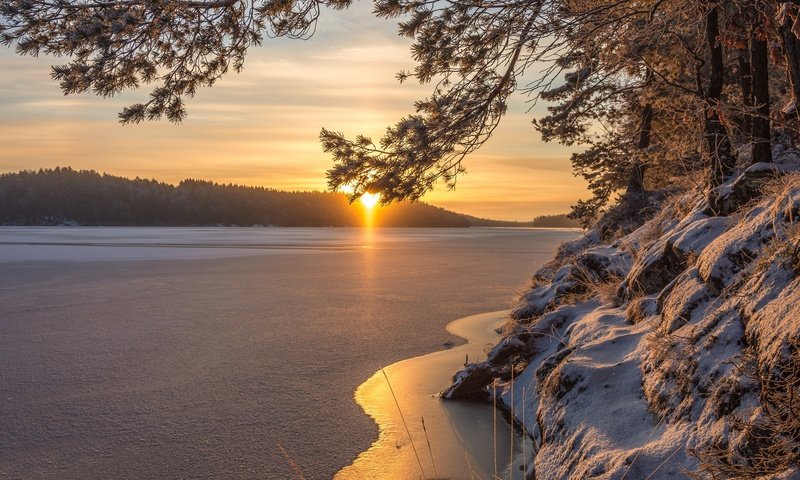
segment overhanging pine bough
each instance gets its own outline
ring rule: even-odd
[[[346,185],[353,188],[352,200],[365,192],[382,192],[382,203],[405,199],[417,200],[442,179],[451,189],[463,169],[462,160],[489,139],[506,111],[506,99],[517,87],[516,79],[533,59],[536,37],[532,33],[536,22],[540,20],[544,1],[517,4],[485,3],[450,3],[440,8],[438,3],[386,1],[376,3],[376,14],[387,17],[410,16],[410,20],[399,25],[401,33],[416,38],[411,50],[419,64],[414,74],[421,83],[439,79],[431,98],[416,103],[417,114],[406,117],[389,129],[377,145],[369,138],[362,136],[348,141],[343,134],[323,129],[320,136],[324,150],[332,155],[336,165],[328,171],[329,188],[336,189]],[[400,79],[404,79],[409,75],[401,72]]]
[[[227,0],[193,1],[142,0],[134,1],[0,0],[0,41],[6,45],[14,45],[18,54],[36,56],[41,53],[71,57],[71,62],[53,68],[52,77],[59,82],[65,94],[92,92],[106,97],[147,84],[156,84],[147,102],[126,107],[119,115],[124,124],[164,118],[179,123],[186,117],[184,98],[193,96],[199,87],[208,87],[231,69],[241,71],[248,47],[260,44],[264,37],[286,36],[292,38],[306,38],[312,35],[321,5],[345,9],[350,0],[248,1]]]
[[[398,121],[377,143],[361,135],[351,140],[326,128],[321,131],[322,146],[336,161],[327,176],[331,188],[354,187],[352,199],[366,191],[382,191],[384,203],[403,198],[417,199],[440,181],[452,187],[463,170],[464,157],[487,141],[506,112],[508,96],[516,90],[555,103],[535,125],[545,139],[587,148],[572,159],[577,173],[590,181],[595,197],[582,204],[590,217],[627,186],[660,188],[675,179],[676,172],[688,171],[693,178],[700,163],[695,157],[725,161],[705,162],[723,175],[710,175],[713,185],[729,171],[734,157],[727,154],[729,121],[756,105],[738,107],[729,100],[735,96],[719,94],[720,81],[704,84],[693,80],[711,77],[720,80],[724,89],[738,89],[738,84],[710,74],[726,69],[722,47],[739,34],[729,20],[745,11],[764,22],[779,4],[771,0],[507,0],[442,1],[378,0],[375,4],[375,15],[399,19],[400,34],[414,38],[412,53],[417,65],[413,72],[399,74],[400,81],[412,76],[422,83],[433,83],[431,96],[416,104],[416,112]],[[201,1],[0,0],[0,41],[15,46],[18,54],[71,56],[69,63],[53,68],[53,75],[66,93],[91,92],[107,97],[145,84],[155,85],[148,102],[129,106],[120,115],[123,124],[163,118],[179,123],[186,115],[184,100],[232,69],[242,69],[246,50],[267,37],[306,38],[313,34],[321,7],[346,8],[351,0]],[[783,5],[782,28],[793,33],[797,9]],[[643,112],[650,112],[647,146],[639,147]],[[749,135],[768,147],[769,131]],[[523,73],[535,71],[533,81],[519,86]],[[704,117],[711,116],[712,131],[704,131]],[[701,153],[698,138],[709,140]],[[768,123],[767,109],[758,113]],[[556,84],[564,72],[566,83]]]

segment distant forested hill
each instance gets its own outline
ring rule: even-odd
[[[85,170],[77,171],[70,168],[56,168],[0,174],[0,225],[55,225],[69,223],[83,225],[187,226],[210,225],[341,226],[359,226],[364,224],[364,208],[358,203],[350,205],[343,194],[318,192],[289,192],[257,187],[218,184],[199,180],[185,180],[176,186],[154,180],[130,179]],[[375,219],[375,225],[389,227],[469,227],[469,221],[462,215],[423,203],[401,203],[380,209]]]

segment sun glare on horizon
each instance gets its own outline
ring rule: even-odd
[[[371,210],[376,206],[380,199],[380,193],[371,193],[367,192],[367,193],[362,194],[359,200],[367,209]]]

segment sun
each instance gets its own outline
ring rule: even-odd
[[[379,202],[380,198],[380,193],[370,193],[368,192],[361,195],[360,201],[366,208],[371,210]]]

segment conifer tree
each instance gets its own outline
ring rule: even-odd
[[[440,182],[452,187],[464,170],[463,159],[490,139],[515,91],[529,95],[531,100],[549,102],[549,113],[533,122],[543,138],[574,146],[573,167],[589,181],[593,196],[575,206],[578,217],[591,218],[620,193],[634,212],[641,210],[646,188],[658,188],[686,172],[694,172],[704,158],[705,188],[719,186],[736,168],[735,152],[742,140],[752,143],[753,161],[770,161],[772,103],[780,100],[780,89],[769,90],[777,69],[785,69],[789,95],[786,113],[795,115],[800,86],[798,6],[772,0],[555,0],[440,2],[429,0],[375,0],[377,16],[397,19],[400,33],[413,39],[412,54],[418,66],[411,72],[400,72],[399,80],[413,79],[431,85],[431,96],[416,103],[416,111],[396,123],[378,140],[322,129],[322,147],[335,161],[328,173],[329,187],[353,186],[353,199],[366,191],[381,191],[383,202],[419,198]],[[69,56],[69,62],[52,70],[65,93],[92,92],[105,96],[149,84],[155,85],[149,101],[126,108],[119,116],[124,123],[163,118],[179,123],[186,115],[184,100],[231,70],[241,70],[247,50],[270,36],[305,38],[312,34],[321,8],[346,8],[351,0],[108,0],[0,0],[0,39],[21,54]],[[784,55],[780,65],[770,62],[770,44],[781,43]],[[797,136],[796,120],[786,127]]]

